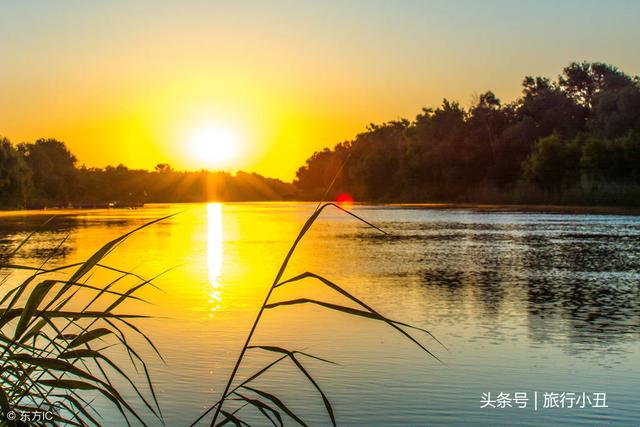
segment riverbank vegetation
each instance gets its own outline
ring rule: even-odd
[[[11,263],[12,259],[29,242],[35,231],[7,251],[0,251],[0,284],[3,288],[0,304],[0,420],[1,426],[74,426],[103,425],[107,420],[102,419],[96,400],[110,401],[129,426],[134,419],[142,426],[148,425],[144,418],[153,417],[156,423],[164,422],[146,362],[131,343],[131,336],[142,337],[156,355],[162,357],[152,342],[134,323],[149,316],[136,313],[120,313],[119,309],[128,302],[147,302],[134,294],[146,287],[154,287],[153,280],[105,265],[103,259],[132,234],[168,217],[147,223],[105,244],[85,261],[66,265],[52,266],[51,255],[44,256],[36,266]],[[126,354],[125,363],[116,362],[118,354]],[[97,272],[106,277],[105,284],[96,279]]]
[[[202,420],[213,414],[210,425],[215,426],[231,423],[238,425],[252,425],[240,418],[245,415],[238,413],[247,407],[257,409],[267,421],[276,426],[283,426],[283,416],[287,416],[303,427],[308,425],[299,417],[278,396],[279,390],[267,391],[255,388],[253,381],[259,378],[277,364],[284,361],[290,361],[297,371],[308,380],[312,387],[320,395],[332,427],[337,425],[336,416],[331,402],[311,373],[304,366],[301,360],[309,358],[333,364],[334,362],[300,351],[267,344],[253,344],[252,338],[266,312],[278,308],[308,306],[318,306],[330,312],[377,321],[391,327],[427,355],[443,363],[436,355],[410,333],[416,331],[424,333],[448,351],[446,347],[434,336],[428,330],[385,317],[360,299],[329,279],[308,271],[284,280],[284,274],[299,244],[325,209],[332,207],[357,220],[366,226],[387,236],[385,231],[352,212],[332,203],[326,203],[318,206],[305,222],[283,260],[271,286],[249,332],[219,400],[211,406],[193,423],[192,427]],[[303,297],[288,300],[278,299],[272,302],[271,297],[277,294],[278,287],[295,284],[300,281],[314,282],[319,286],[328,288],[336,295],[340,295],[356,307]],[[278,355],[277,359],[242,381],[237,381],[238,370],[247,355],[247,350],[260,350]],[[233,410],[227,407],[235,403]],[[222,416],[222,421],[215,423]]]
[[[33,143],[24,143],[14,146],[5,138],[0,140],[0,208],[37,208],[58,206],[93,207],[115,202],[125,206],[153,202],[200,202],[210,200],[230,201],[279,200],[293,193],[293,185],[252,173],[239,172],[235,174],[219,171],[175,171],[167,164],[158,164],[154,171],[130,169],[123,165],[92,168],[78,165],[76,159],[63,142],[53,139],[40,139]]]
[[[329,197],[348,192],[355,200],[405,202],[530,203],[638,205],[640,201],[640,81],[609,65],[598,63],[571,63],[555,81],[542,77],[524,77],[522,96],[511,103],[504,104],[490,91],[480,94],[470,108],[464,109],[459,103],[446,100],[437,109],[425,109],[413,120],[401,119],[377,125],[372,124],[354,139],[313,154],[297,172],[296,187],[313,198],[320,197],[336,176]]]
[[[106,243],[85,261],[56,266],[52,255],[47,255],[35,266],[14,263],[13,258],[28,243],[35,231],[4,253],[0,250],[0,285],[5,285],[0,304],[0,363],[3,373],[0,379],[0,426],[70,425],[85,426],[117,422],[112,419],[101,419],[98,401],[110,402],[128,425],[132,422],[142,425],[164,423],[161,408],[144,355],[134,348],[132,336],[140,337],[151,348],[146,350],[163,360],[160,351],[134,322],[149,317],[142,313],[124,314],[119,311],[129,303],[149,303],[137,295],[145,287],[159,288],[153,283],[160,275],[148,278],[104,264],[105,258],[129,237],[145,228],[174,216],[170,215],[144,224]],[[270,287],[265,287],[266,295],[218,401],[209,406],[191,425],[206,420],[209,425],[251,425],[254,418],[280,427],[290,420],[306,427],[305,417],[279,396],[283,391],[256,380],[275,374],[271,368],[288,363],[310,384],[309,392],[318,394],[331,425],[336,426],[338,417],[329,396],[324,392],[322,384],[305,365],[308,360],[337,364],[300,350],[286,348],[266,342],[254,342],[253,335],[268,311],[315,306],[334,314],[372,320],[389,327],[415,345],[427,356],[442,361],[423,341],[426,337],[446,349],[428,330],[386,317],[331,280],[309,271],[285,278],[286,270],[299,244],[325,209],[335,208],[370,228],[385,235],[385,231],[352,212],[332,203],[317,206],[305,222],[286,254]],[[278,292],[279,288],[297,285],[301,281],[307,281],[328,289],[344,299],[347,305],[307,297],[288,299]],[[258,352],[276,357],[247,377],[238,376],[238,369],[249,354]],[[131,364],[117,362],[119,358]]]
[[[524,77],[521,97],[505,104],[491,91],[480,94],[470,108],[464,108],[457,102],[446,100],[437,109],[425,108],[413,120],[403,119],[368,126],[367,130],[354,138],[313,154],[297,172],[293,185],[256,174],[201,171],[175,171],[167,164],[160,164],[152,171],[128,169],[125,165],[91,168],[77,165],[76,159],[62,142],[52,139],[13,145],[6,139],[0,139],[0,206],[5,208],[57,206],[91,206],[107,202],[134,203],[306,199],[334,199],[343,192],[358,201],[394,202],[528,203],[636,206],[640,204],[640,80],[606,63],[571,63],[555,81],[544,77]]]

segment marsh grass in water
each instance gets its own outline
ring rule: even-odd
[[[148,410],[161,423],[162,414],[145,361],[129,343],[132,334],[140,335],[160,358],[160,354],[148,337],[132,322],[146,316],[138,314],[121,314],[116,311],[125,301],[144,301],[134,294],[146,286],[153,286],[152,281],[135,274],[110,267],[102,263],[105,257],[132,234],[168,217],[164,217],[148,223],[105,244],[84,262],[52,268],[47,267],[48,257],[37,267],[3,263],[0,267],[6,273],[27,272],[27,278],[12,288],[8,282],[11,275],[6,274],[1,284],[0,317],[0,403],[3,416],[2,425],[102,425],[111,422],[102,418],[94,406],[95,399],[101,396],[111,402],[129,424],[131,418],[146,426],[145,420],[123,396],[123,384],[129,386]],[[103,286],[94,286],[91,281],[98,269],[115,274],[115,278]],[[118,347],[127,354],[131,367],[118,366],[109,355]],[[147,388],[143,389],[132,378],[131,369],[144,375]],[[35,233],[31,233],[4,258],[11,259]],[[32,414],[46,412],[50,420],[22,418],[23,413]],[[80,293],[90,296],[87,303],[78,304]],[[69,276],[61,280],[59,274],[69,272]]]
[[[132,321],[146,316],[138,314],[122,314],[115,312],[126,301],[144,302],[134,294],[145,286],[155,286],[150,279],[105,265],[103,259],[130,235],[168,217],[164,217],[150,222],[107,243],[84,262],[53,268],[46,268],[49,258],[43,259],[41,265],[36,267],[5,263],[0,265],[3,270],[28,272],[27,278],[12,288],[7,282],[8,274],[2,282],[0,306],[0,364],[0,402],[3,414],[35,411],[52,411],[51,425],[100,425],[114,421],[101,419],[93,404],[97,397],[105,398],[113,404],[128,423],[133,420],[145,425],[146,414],[139,414],[131,403],[124,398],[123,385],[130,388],[157,422],[163,422],[162,414],[146,363],[130,343],[131,334],[140,335],[158,356],[162,357],[152,342]],[[192,423],[208,422],[213,426],[229,424],[240,426],[250,424],[242,419],[250,409],[264,417],[266,423],[281,426],[290,420],[303,426],[307,425],[301,415],[295,413],[275,391],[258,388],[253,382],[275,366],[287,361],[309,382],[311,392],[318,393],[332,425],[337,425],[338,421],[329,397],[323,390],[321,384],[305,366],[305,359],[312,359],[331,364],[335,362],[301,351],[263,343],[253,343],[252,338],[265,312],[281,307],[313,305],[344,314],[378,321],[388,325],[431,357],[441,360],[409,332],[416,331],[426,334],[446,349],[429,331],[385,316],[331,280],[311,272],[305,272],[284,280],[285,271],[298,246],[325,208],[335,207],[385,236],[385,231],[333,202],[320,205],[305,222],[282,262],[229,376],[220,399]],[[292,286],[303,280],[313,280],[350,301],[355,307],[304,297],[295,299],[272,301],[272,297],[282,286]],[[235,377],[248,351],[260,351],[277,355],[276,359],[241,381]],[[106,270],[116,276],[102,286],[92,284],[96,270]],[[116,350],[127,353],[130,366],[118,366],[108,355]],[[146,387],[142,390],[129,372],[131,368],[145,376]],[[75,295],[92,293],[88,303],[76,307],[79,300]],[[31,237],[33,232],[13,250],[6,259],[11,259]],[[49,278],[63,272],[72,272],[65,279]],[[4,418],[3,425],[20,425],[17,421]],[[133,282],[120,291],[127,280]]]
[[[250,385],[256,379],[281,362],[289,360],[293,365],[309,382],[312,389],[319,394],[332,425],[337,426],[337,419],[332,404],[318,382],[303,364],[303,358],[310,358],[327,363],[335,363],[304,352],[266,344],[252,344],[252,338],[265,311],[285,306],[315,305],[352,316],[361,317],[383,322],[397,331],[431,357],[441,360],[407,331],[413,329],[427,334],[445,349],[447,348],[427,330],[385,317],[361,300],[330,280],[312,272],[305,272],[283,281],[284,273],[299,244],[326,207],[333,207],[353,217],[367,226],[385,235],[385,231],[350,211],[334,203],[320,204],[306,221],[292,244],[279,269],[260,309],[229,377],[221,398],[199,417],[192,425],[202,421],[213,411],[210,426],[219,426],[231,423],[237,426],[250,425],[241,418],[241,411],[251,407],[263,415],[266,422],[279,426],[284,425],[283,415],[299,424],[304,426],[308,425],[273,392],[262,390]],[[279,288],[305,279],[314,280],[343,296],[360,308],[355,308],[309,298],[301,298],[271,302],[272,294]],[[248,350],[258,350],[278,354],[278,358],[247,378],[234,385],[238,370]]]

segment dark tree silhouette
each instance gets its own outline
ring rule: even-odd
[[[123,165],[98,168],[77,167],[75,158],[61,141],[44,139],[14,147],[5,139],[0,140],[0,205],[4,207],[67,205],[95,205],[107,203],[177,202],[303,199],[333,199],[342,193],[348,193],[357,201],[431,202],[435,201],[605,204],[640,205],[640,79],[626,74],[613,66],[601,63],[574,62],[565,67],[556,81],[543,77],[526,76],[522,83],[522,96],[506,105],[490,90],[480,94],[468,109],[446,99],[435,109],[425,108],[412,120],[402,119],[370,125],[353,139],[314,153],[297,172],[293,185],[255,174],[202,171],[188,172],[174,170],[166,163],[158,164],[153,171],[129,169]]]
[[[32,177],[36,199],[40,200],[49,199],[57,200],[61,203],[67,203],[71,201],[77,178],[76,159],[66,147],[64,143],[54,139],[40,139],[33,143],[21,143],[18,148],[32,171]]]
[[[590,203],[640,204],[640,183],[638,176],[638,136],[640,132],[640,81],[609,65],[583,62],[570,64],[556,81],[541,77],[524,77],[522,97],[509,104],[503,104],[491,90],[481,94],[467,111],[457,103],[446,100],[437,109],[425,108],[412,122],[404,119],[372,126],[354,139],[312,155],[298,171],[295,184],[305,194],[315,197],[328,187],[334,176],[339,175],[330,197],[342,192],[350,192],[356,199],[372,201],[426,201]]]
[[[11,144],[7,138],[0,138],[0,206],[12,207],[17,208],[25,207],[28,194],[31,189],[31,171],[21,155]]]

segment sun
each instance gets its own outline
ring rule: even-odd
[[[189,146],[190,154],[195,162],[203,167],[217,167],[225,165],[236,156],[238,147],[237,146],[238,142],[233,132],[228,129],[221,127],[208,127],[199,130],[193,134],[189,141]]]

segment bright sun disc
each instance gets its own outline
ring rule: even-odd
[[[207,128],[195,134],[190,141],[190,150],[193,157],[197,162],[206,166],[219,166],[233,157],[236,151],[236,141],[233,134],[226,129],[220,128]]]

